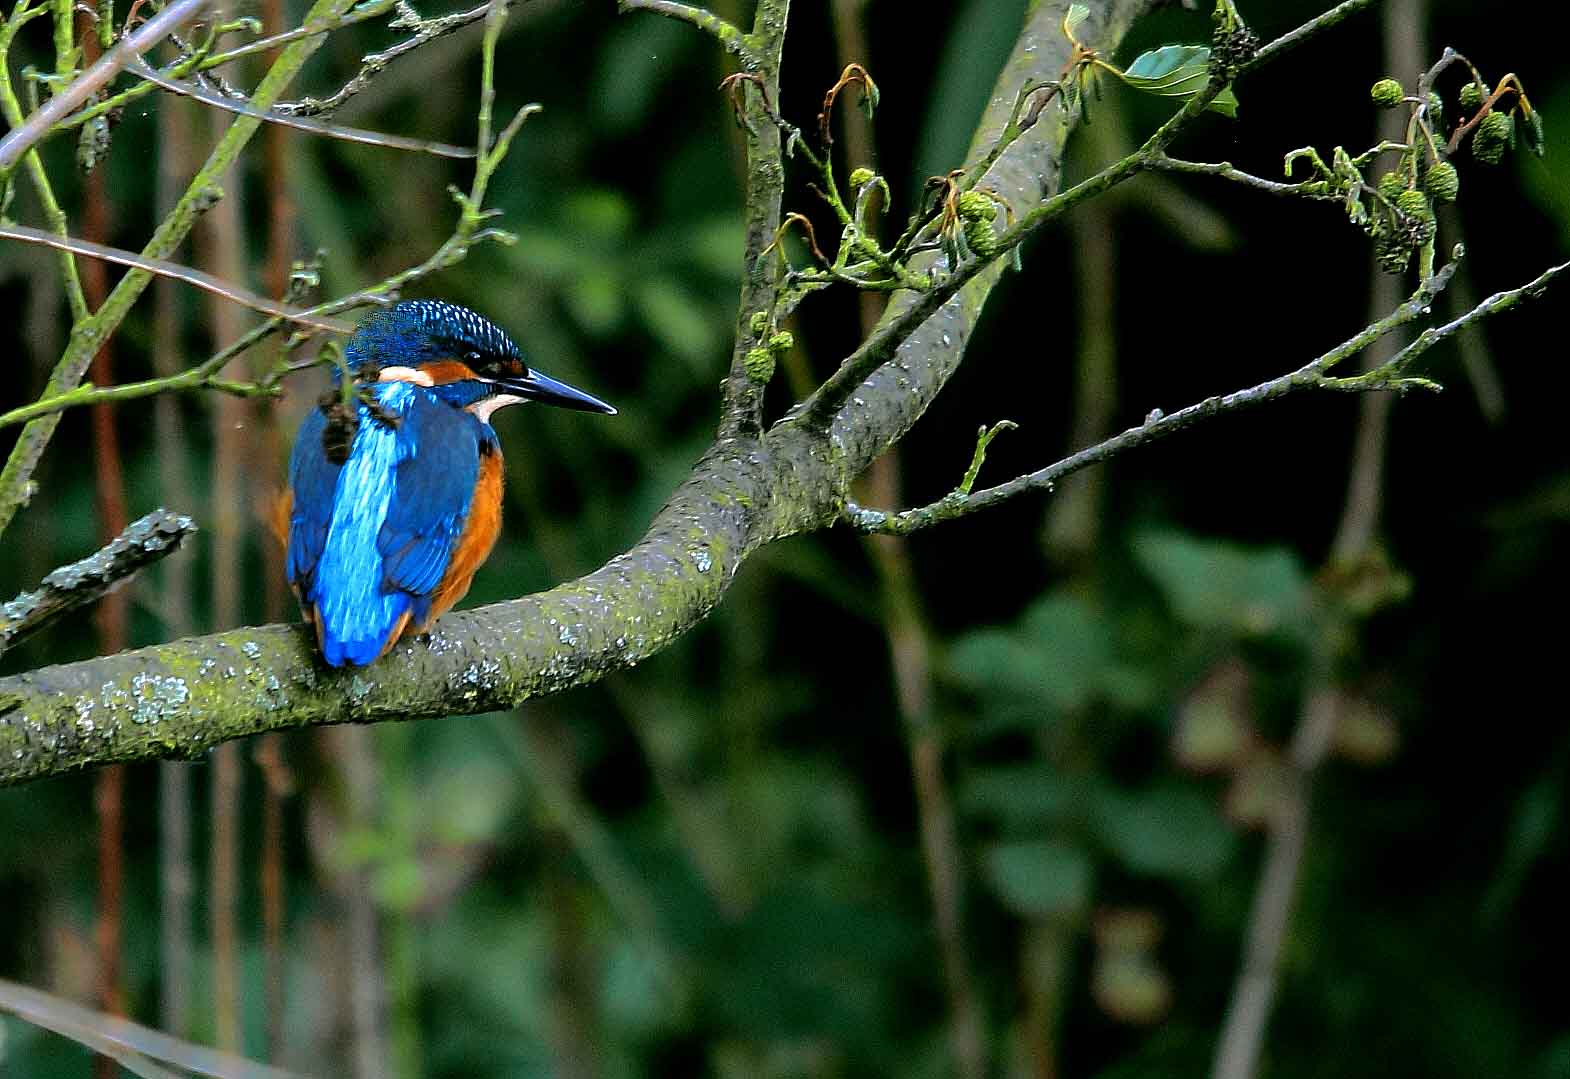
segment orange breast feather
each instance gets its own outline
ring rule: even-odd
[[[503,465],[500,450],[481,456],[478,480],[464,528],[453,550],[446,572],[433,594],[429,616],[425,623],[412,628],[413,633],[425,632],[428,626],[465,596],[478,569],[490,555],[499,534],[501,522],[503,486]]]

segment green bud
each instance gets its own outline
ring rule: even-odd
[[[1472,136],[1471,148],[1474,158],[1483,164],[1498,164],[1502,159],[1505,151],[1514,140],[1514,119],[1508,114],[1492,110],[1480,120]]]
[[[961,219],[967,222],[993,222],[997,216],[997,206],[989,196],[977,191],[969,191],[961,194],[957,201],[957,211]]]
[[[997,237],[989,221],[980,219],[971,219],[964,222],[965,239],[968,245],[976,255],[986,258],[996,254],[998,247]]]
[[[874,180],[876,175],[871,169],[864,167],[858,167],[851,172],[849,178],[850,187],[854,190],[859,189]]]
[[[1424,177],[1423,182],[1424,189],[1437,203],[1450,203],[1456,200],[1459,190],[1459,176],[1456,167],[1448,161],[1440,161],[1430,167]]]
[[[1403,223],[1406,243],[1414,248],[1426,243],[1433,239],[1435,228],[1435,221],[1432,209],[1427,197],[1423,191],[1413,189],[1401,193],[1395,200],[1395,205],[1405,219]]]
[[[1431,215],[1431,209],[1427,196],[1421,191],[1413,189],[1400,192],[1394,200],[1396,207],[1405,215],[1413,218],[1422,219]]]
[[[1393,108],[1399,105],[1405,96],[1405,92],[1400,82],[1392,78],[1385,78],[1376,82],[1371,89],[1371,98],[1374,104],[1382,108]]]
[[[1382,196],[1388,200],[1394,201],[1400,193],[1407,189],[1407,175],[1399,169],[1384,174],[1377,180],[1377,189]]]
[[[767,346],[768,350],[777,357],[785,356],[794,346],[794,335],[788,331],[780,331],[768,339]]]
[[[1410,263],[1412,253],[1411,249],[1402,244],[1394,244],[1378,251],[1377,256],[1378,265],[1384,273],[1396,276],[1404,274]]]
[[[1437,128],[1443,121],[1443,100],[1437,92],[1430,91],[1428,95],[1428,107],[1427,112],[1430,123]]]
[[[768,332],[769,326],[769,319],[766,312],[759,311],[754,313],[751,317],[750,324],[750,328],[754,337],[761,338]]]
[[[766,384],[772,376],[775,368],[775,355],[767,348],[759,346],[747,351],[744,361],[744,368],[749,378],[755,383]]]
[[[1462,85],[1459,94],[1459,103],[1464,109],[1474,110],[1480,107],[1485,97],[1484,89],[1478,82],[1472,81]]]

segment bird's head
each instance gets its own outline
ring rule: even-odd
[[[498,326],[467,308],[438,300],[404,301],[376,313],[362,322],[345,346],[345,359],[356,377],[371,381],[406,381],[429,387],[438,397],[470,412],[486,423],[499,407],[532,400],[571,409],[614,415],[617,409],[599,399],[529,368],[516,344]]]

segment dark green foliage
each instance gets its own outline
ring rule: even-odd
[[[1450,393],[1396,405],[1380,534],[1411,595],[1323,631],[1354,602],[1330,561],[1358,408],[1338,397],[1242,416],[1173,439],[1104,471],[1087,554],[1043,556],[1043,499],[1026,499],[905,543],[935,670],[926,714],[902,716],[888,633],[908,598],[881,587],[875,551],[841,530],[773,545],[747,564],[709,623],[640,669],[509,714],[367,730],[376,808],[352,818],[342,755],[329,735],[284,740],[296,791],[286,804],[288,1064],[312,1075],[348,1074],[346,891],[362,880],[377,910],[391,1027],[412,1076],[558,1075],[574,1060],[605,1076],[952,1076],[947,993],[914,792],[913,742],[934,738],[955,817],[966,948],[992,1075],[1018,1075],[1042,1051],[1065,1079],[1205,1075],[1227,1004],[1303,694],[1329,662],[1350,718],[1321,774],[1265,1060],[1270,1079],[1570,1075],[1562,1000],[1567,763],[1557,606],[1570,591],[1562,404],[1570,390],[1552,302],[1489,325],[1487,341],[1511,411],[1505,427],[1486,425],[1452,349],[1430,354]],[[521,408],[498,419],[509,468],[506,535],[468,602],[509,598],[585,572],[629,545],[708,442],[734,327],[740,244],[733,129],[715,46],[690,28],[597,5],[520,5],[505,50],[499,108],[541,100],[492,189],[517,246],[487,246],[419,292],[469,304],[501,323],[545,370],[627,404],[613,423]],[[1325,208],[1189,184],[1090,207],[1115,242],[1110,280],[1078,276],[1080,233],[1051,235],[997,297],[954,384],[902,448],[902,506],[941,496],[962,472],[977,425],[1012,417],[1023,430],[994,444],[981,483],[1041,465],[1074,439],[1075,346],[1117,349],[1111,426],[1286,370],[1367,321],[1367,241]],[[900,199],[955,163],[1025,4],[978,2],[907,18],[896,3],[868,4],[869,66],[882,87],[877,165]],[[91,780],[73,777],[0,792],[0,975],[86,996],[95,889]],[[323,246],[328,290],[358,287],[426,253],[447,234],[463,166],[290,135],[300,256]],[[1181,153],[1275,176],[1285,151],[1368,123],[1376,22],[1363,16],[1251,85],[1244,121],[1199,124]],[[1525,154],[1468,177],[1463,223],[1479,295],[1561,255],[1570,230],[1567,172]],[[96,545],[85,414],[68,418],[39,478],[45,491],[7,534],[0,600]],[[158,1022],[157,768],[129,773],[126,1004],[140,1021]],[[472,139],[473,43],[367,94],[354,123],[459,142]],[[1485,21],[1463,3],[1437,4],[1434,38],[1507,60],[1539,90],[1550,130],[1570,130],[1557,15]],[[0,302],[13,329],[4,407],[32,399],[58,344],[47,259],[0,247]],[[815,297],[789,325],[755,327],[775,413],[859,338],[855,303]],[[259,899],[260,774],[248,765],[242,829],[246,1052],[265,1054]],[[840,70],[826,5],[795,4],[784,110],[810,118]],[[129,245],[146,234],[151,123],[131,109],[102,159]],[[41,1079],[86,1073],[86,1054],[64,1039],[0,1018],[0,1073]],[[146,400],[119,407],[133,510],[152,508],[163,491]],[[4,657],[6,673],[92,652],[86,614]],[[1146,133],[1181,100],[1115,92],[1096,111],[1100,131]],[[334,41],[302,92],[329,90],[388,35],[372,24]],[[1204,19],[1167,4],[1122,55],[1205,36]],[[211,469],[210,398],[176,400],[199,482]],[[244,553],[246,619],[263,620],[266,544],[257,524]],[[121,378],[150,375],[148,307],[118,342]],[[1207,212],[1225,218],[1229,258],[1187,251],[1181,231]],[[195,1037],[211,1041],[207,937],[198,903]],[[1242,4],[1265,38],[1327,4]],[[138,586],[135,641],[166,639],[158,586]],[[1077,340],[1089,297],[1112,301],[1116,340]],[[207,307],[180,299],[189,359],[207,355]],[[261,499],[284,467],[260,454],[245,463],[246,499]],[[974,199],[964,220],[972,251],[997,224]],[[279,406],[292,421],[321,391],[307,375]],[[206,793],[192,809],[199,883],[206,871]],[[262,206],[247,175],[252,249],[264,249]],[[199,537],[188,553],[204,582],[212,547]],[[1541,121],[1535,111],[1514,121],[1528,148]],[[794,171],[791,205],[818,210]],[[11,213],[37,220],[22,181]],[[1103,162],[1086,139],[1076,176]],[[1392,228],[1380,253],[1413,251]]]

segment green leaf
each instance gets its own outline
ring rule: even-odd
[[[959,804],[966,814],[994,819],[1006,827],[1023,831],[1057,823],[1075,811],[1084,800],[1085,786],[1083,780],[1067,778],[1057,769],[1042,763],[977,767],[967,775],[959,791]]]
[[[1181,786],[1165,786],[1133,794],[1116,790],[1103,791],[1094,814],[1098,836],[1107,850],[1131,871],[1155,876],[1202,880],[1212,877],[1230,856],[1235,838],[1213,804],[1193,789]]]
[[[1083,914],[1090,905],[1093,871],[1090,859],[1083,850],[1055,841],[1002,842],[987,852],[984,861],[985,876],[990,887],[1003,903],[1018,914],[1029,918],[1073,917]]]
[[[1166,45],[1139,55],[1119,76],[1130,86],[1141,91],[1167,97],[1189,97],[1202,91],[1209,82],[1210,47],[1201,45]],[[1236,118],[1238,101],[1229,86],[1211,101],[1208,108],[1230,118]]]
[[[713,359],[719,343],[715,331],[716,322],[689,294],[674,281],[663,277],[649,277],[636,290],[634,300],[649,330],[667,350],[692,364],[696,373],[701,374],[708,368],[702,361]]]
[[[1296,628],[1308,612],[1308,579],[1293,553],[1282,547],[1251,549],[1222,542],[1198,539],[1177,532],[1151,531],[1136,538],[1132,549],[1136,560],[1162,591],[1177,618],[1194,626],[1257,635]]]

